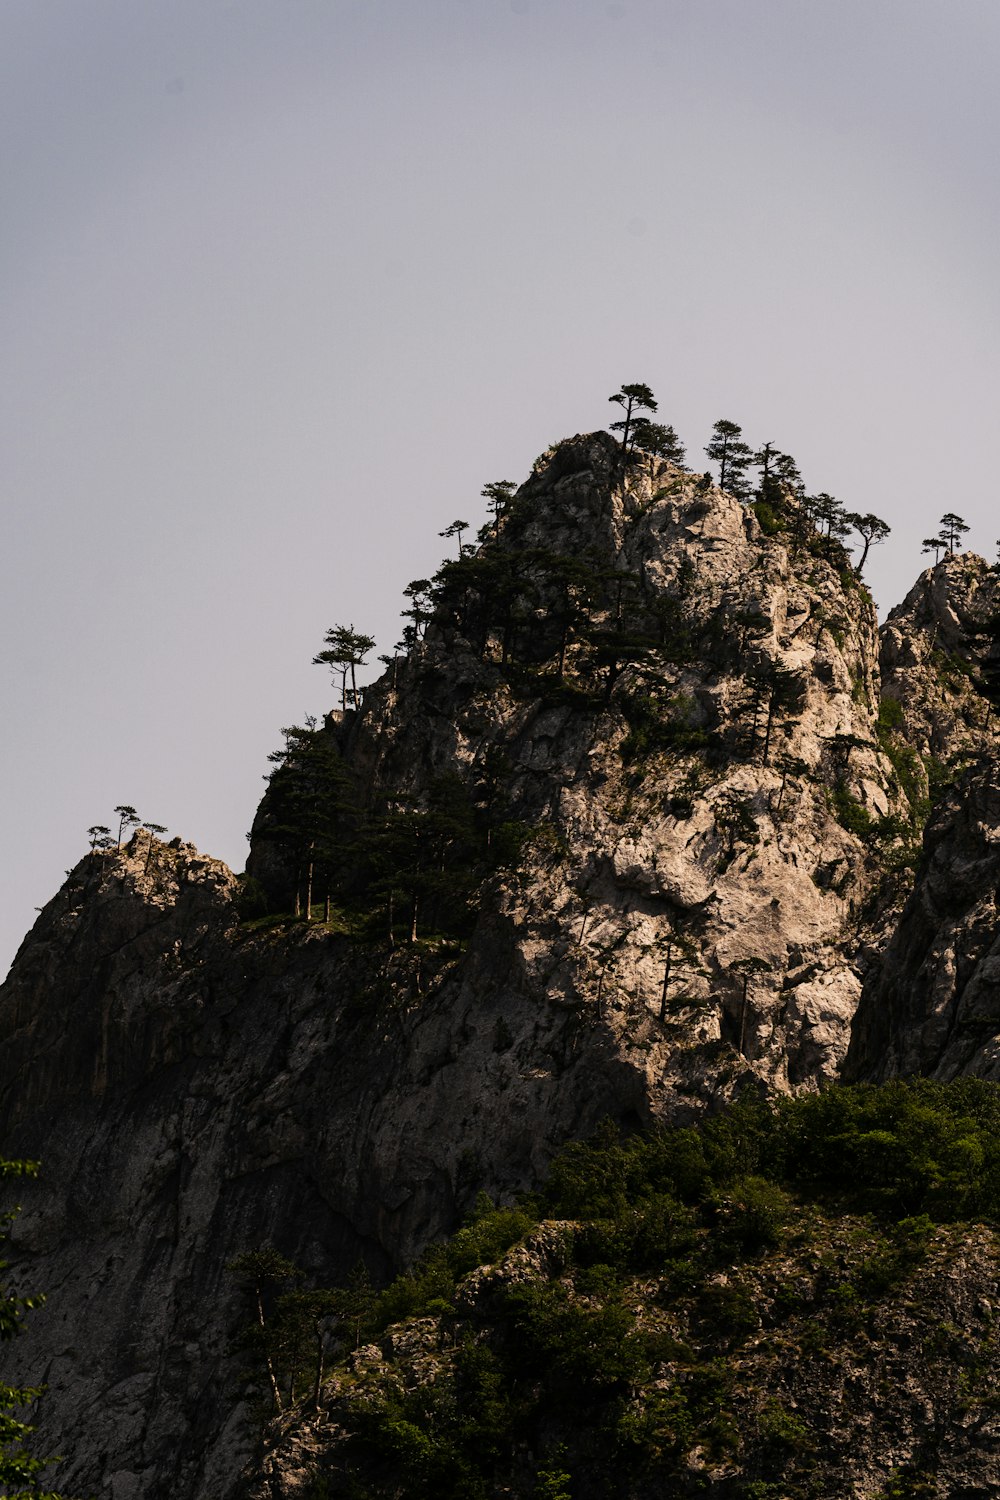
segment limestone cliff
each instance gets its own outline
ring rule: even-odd
[[[997,739],[994,702],[1000,677],[1000,644],[996,635],[1000,616],[1000,574],[972,553],[946,556],[937,566],[924,572],[902,603],[891,611],[881,633],[881,670],[885,697],[899,706],[905,726],[905,741],[923,757],[946,763],[967,752],[974,754]]]
[[[116,1500],[226,1500],[254,1440],[231,1338],[239,1310],[225,1263],[241,1251],[273,1243],[319,1282],[337,1281],[362,1254],[375,1274],[402,1263],[455,1222],[481,1189],[500,1194],[533,1183],[557,1146],[609,1117],[629,1122],[688,1117],[743,1089],[814,1089],[838,1073],[862,985],[880,950],[878,892],[914,800],[900,755],[878,724],[879,669],[875,609],[841,553],[789,516],[764,532],[752,509],[671,464],[622,486],[617,444],[597,433],[562,444],[539,465],[476,556],[478,571],[444,578],[420,640],[329,733],[363,801],[403,799],[418,813],[442,778],[452,777],[473,803],[500,798],[508,824],[528,831],[516,861],[482,879],[466,940],[389,945],[320,923],[245,924],[235,876],[186,845],[134,839],[125,851],[87,855],[39,918],[0,994],[0,1125],[5,1153],[41,1157],[45,1172],[15,1230],[17,1276],[51,1298],[15,1351],[19,1371],[49,1382],[42,1432],[68,1456],[63,1487]],[[288,879],[267,798],[256,821],[251,870],[275,894]],[[940,756],[967,744],[936,700],[919,748]],[[900,636],[891,671],[926,671],[926,653],[909,665]],[[909,715],[929,700],[910,685],[900,696]]]
[[[846,1071],[850,1078],[883,1078],[921,1074],[947,1078],[967,1073],[996,1078],[1000,1016],[996,939],[1000,832],[1000,759],[995,712],[1000,577],[977,556],[948,557],[922,577],[883,628],[884,692],[900,709],[893,719],[919,773],[930,773],[925,784],[937,799],[928,822],[914,885],[887,948],[871,969],[857,1016]]]

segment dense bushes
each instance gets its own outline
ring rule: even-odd
[[[804,1358],[824,1359],[830,1343],[861,1336],[876,1307],[895,1295],[925,1258],[937,1224],[967,1217],[1000,1224],[1000,1087],[965,1079],[949,1085],[926,1081],[848,1088],[777,1102],[748,1098],[698,1126],[623,1135],[612,1125],[562,1150],[538,1194],[504,1209],[482,1199],[465,1227],[382,1293],[360,1337],[376,1338],[392,1321],[422,1315],[440,1320],[420,1338],[437,1363],[433,1380],[383,1370],[364,1399],[349,1406],[350,1454],[357,1500],[406,1495],[409,1500],[475,1500],[499,1494],[581,1496],[643,1493],[651,1478],[667,1492],[687,1474],[685,1456],[695,1448],[714,1462],[739,1462],[745,1475],[732,1494],[813,1493],[795,1486],[816,1461],[816,1434],[773,1395],[755,1401],[740,1389],[741,1352],[776,1328],[786,1342],[794,1325]],[[462,1276],[527,1241],[517,1273],[491,1279],[487,1300],[475,1310],[453,1295]],[[796,1255],[813,1270],[789,1280],[788,1265]],[[531,1239],[542,1220],[554,1226]]]

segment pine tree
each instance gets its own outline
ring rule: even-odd
[[[648,464],[648,478],[653,481],[658,460],[666,460],[680,467],[684,466],[685,450],[672,426],[655,423],[641,417],[634,420],[630,453],[636,449],[646,457]]]
[[[492,529],[494,536],[498,535],[500,520],[508,511],[517,487],[514,481],[499,481],[486,484],[480,494],[487,500],[493,512],[493,520]]]
[[[713,427],[713,435],[704,451],[711,460],[719,463],[719,487],[743,501],[749,498],[749,487],[745,477],[745,471],[753,459],[752,449],[742,440],[742,427],[730,421],[721,418]]]
[[[294,874],[294,915],[304,914],[307,923],[312,920],[313,897],[317,884],[323,893],[325,920],[329,919],[331,888],[337,884],[348,857],[356,815],[350,775],[339,753],[334,735],[311,720],[305,725],[284,727],[285,748],[268,756],[273,766],[269,799],[272,817],[267,836],[283,846]]]
[[[872,513],[861,514],[853,512],[845,512],[845,519],[860,535],[864,544],[861,556],[855,568],[856,575],[860,577],[871,546],[881,544],[889,536],[891,529],[887,523]]]
[[[456,519],[447,527],[438,534],[445,539],[456,535],[458,539],[458,556],[460,560],[463,555],[463,547],[461,539],[462,535],[468,528],[468,522],[460,519]]]
[[[623,384],[619,390],[608,398],[609,402],[617,404],[623,408],[625,415],[623,419],[610,424],[610,431],[622,431],[621,453],[623,461],[628,454],[630,445],[629,440],[635,412],[644,410],[655,412],[658,404],[650,388],[642,383]]]
[[[328,630],[325,635],[326,647],[313,658],[313,664],[328,665],[334,674],[340,673],[341,709],[346,711],[348,693],[346,684],[349,673],[351,684],[350,694],[352,705],[357,705],[356,668],[365,664],[365,658],[376,644],[374,638],[356,631],[352,624],[347,626],[336,625]]]
[[[280,1287],[299,1279],[301,1273],[297,1267],[270,1246],[257,1251],[246,1252],[228,1263],[226,1269],[250,1296],[253,1309],[251,1323],[243,1330],[242,1341],[260,1360],[265,1373],[275,1411],[280,1412],[285,1408],[281,1389],[278,1341],[275,1336],[274,1317]]]
[[[954,554],[962,538],[971,529],[960,516],[949,512],[941,517],[939,537],[949,554]]]
[[[122,844],[125,829],[137,827],[141,820],[135,808],[129,805],[124,804],[114,808],[114,812],[120,817],[117,839],[118,847]]]
[[[841,543],[850,532],[851,524],[842,504],[827,492],[821,492],[814,496],[808,497],[804,503],[818,531],[828,544]]]

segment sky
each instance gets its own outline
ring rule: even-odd
[[[796,456],[807,484],[894,527],[866,568],[883,615],[925,566],[919,545],[949,509],[967,518],[970,546],[993,560],[1000,528],[992,487],[998,380],[1000,9],[993,0],[136,0],[3,0],[0,4],[0,382],[2,815],[0,970],[86,846],[86,830],[123,802],[237,868],[280,728],[334,705],[330,678],[311,662],[331,624],[351,623],[389,650],[399,634],[403,587],[433,570],[451,544],[437,535],[454,519],[483,520],[485,482],[525,478],[536,455],[556,440],[612,421],[607,396],[625,382],[647,382],[700,470],[713,422],[722,416]]]

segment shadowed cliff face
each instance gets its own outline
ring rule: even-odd
[[[985,756],[963,776],[938,807],[926,831],[923,862],[893,937],[865,987],[845,1068],[847,1078],[876,1080],[924,1074],[944,1079],[966,1074],[1000,1079],[1000,766],[995,755]]]
[[[232,1331],[243,1315],[224,1263],[239,1252],[272,1243],[322,1283],[343,1278],[361,1253],[376,1273],[401,1263],[454,1223],[482,1188],[495,1194],[532,1183],[564,1139],[590,1132],[601,1119],[685,1118],[742,1088],[814,1088],[837,1072],[872,946],[861,912],[881,877],[880,819],[907,814],[898,777],[875,736],[878,676],[872,603],[834,552],[790,529],[769,537],[739,503],[670,464],[620,494],[616,446],[601,433],[564,443],[526,485],[480,556],[489,577],[516,578],[498,610],[470,584],[443,589],[425,637],[337,731],[354,782],[368,799],[406,795],[418,808],[436,778],[456,775],[472,795],[489,782],[509,818],[532,830],[519,862],[484,881],[468,943],[387,947],[301,926],[254,933],[240,926],[231,872],[187,846],[134,840],[126,851],[84,859],[34,926],[0,995],[0,1123],[6,1153],[41,1157],[45,1171],[16,1228],[17,1275],[51,1296],[16,1349],[18,1372],[49,1381],[42,1439],[70,1456],[63,1488],[121,1499],[224,1500],[247,1453],[253,1426],[240,1402]],[[283,877],[266,798],[255,825],[254,872],[278,889]],[[565,558],[587,558],[586,609],[560,569]]]
[[[995,708],[999,575],[973,554],[947,558],[922,577],[883,627],[883,678],[885,695],[900,705],[900,736],[922,759],[913,758],[919,773],[936,775],[936,801],[928,822],[915,882],[887,947],[868,975],[844,1072],[851,1079],[877,1079],[925,1074],[948,1079],[964,1073],[996,1078],[1000,1043],[1000,960],[996,952],[998,886],[1000,882],[1000,765]]]

